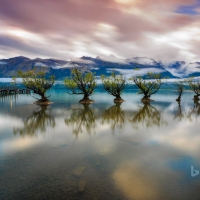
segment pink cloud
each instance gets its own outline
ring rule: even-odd
[[[38,48],[44,49],[45,44],[51,47],[45,55],[54,55],[61,58],[65,56],[74,55],[85,54],[89,55],[102,54],[103,48],[105,49],[105,53],[110,52],[122,57],[139,56],[166,57],[161,55],[161,51],[167,53],[171,59],[173,53],[173,59],[181,58],[183,49],[177,47],[172,44],[160,43],[156,42],[156,39],[164,35],[169,35],[174,32],[181,32],[182,29],[193,27],[200,20],[198,16],[193,16],[175,13],[175,11],[179,6],[188,5],[193,5],[197,2],[194,0],[148,0],[135,0],[128,4],[120,4],[113,0],[102,0],[98,1],[90,0],[62,0],[58,1],[52,0],[45,0],[41,1],[37,0],[32,1],[22,0],[18,0],[16,4],[11,0],[1,0],[0,5],[0,23],[4,24],[3,29],[5,30],[11,27],[21,29],[35,34],[39,36],[44,40]],[[29,53],[30,55],[34,46],[34,53],[36,48],[29,38],[29,42],[20,41],[24,44],[19,46],[18,50],[15,42],[13,46],[13,52]],[[99,28],[100,24],[110,25],[113,29],[105,28]],[[191,40],[192,49],[197,49],[196,45]],[[193,50],[194,58],[195,56],[198,51]],[[66,52],[59,54],[59,50]],[[12,44],[8,47],[12,49]],[[41,50],[37,52],[41,55]],[[152,51],[152,45],[154,48]],[[182,41],[183,43],[187,41]],[[0,34],[1,39],[1,31]]]

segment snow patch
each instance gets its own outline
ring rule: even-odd
[[[150,68],[137,70],[131,69],[114,69],[108,68],[107,71],[107,73],[111,73],[115,71],[120,72],[120,74],[124,76],[126,80],[128,80],[134,76],[137,75],[137,76],[141,76],[145,75],[150,72],[153,73],[161,73],[166,71],[166,70],[155,68]]]
[[[91,70],[99,70],[99,68],[91,68]]]
[[[116,63],[123,64],[128,64],[126,65],[130,64],[128,63],[123,59],[117,57],[113,55],[109,55],[111,56],[107,56],[101,57],[97,56],[97,59],[108,62]]]
[[[136,57],[132,58],[126,60],[129,62],[131,62],[143,65],[156,65],[157,64],[155,60],[149,58],[143,57]]]
[[[37,62],[37,64],[36,62],[34,66],[39,67],[49,67],[45,64],[40,62]]]
[[[161,73],[167,71],[163,69],[153,68],[149,68],[137,70],[131,69],[117,69],[107,68],[107,72],[110,73],[115,71],[119,72],[123,75],[137,75],[135,74],[140,75],[144,75],[148,73],[148,72],[157,73]]]
[[[80,58],[73,58],[72,61],[73,62],[84,64],[96,64],[91,60],[87,60]]]

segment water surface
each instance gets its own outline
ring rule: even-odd
[[[191,178],[191,166],[200,171],[199,153],[200,149],[199,117],[200,111],[200,105],[192,101],[193,93],[188,91],[184,95],[180,105],[175,101],[176,97],[172,90],[162,90],[151,98],[157,101],[147,104],[140,103],[140,97],[135,90],[128,90],[122,97],[126,100],[122,105],[113,103],[113,97],[99,90],[91,97],[96,102],[86,107],[78,103],[81,97],[69,95],[60,87],[50,90],[51,100],[55,103],[47,107],[43,107],[32,104],[35,100],[31,95],[22,94],[18,95],[0,95],[0,200],[34,199],[94,199],[98,200],[111,199],[129,200],[127,199],[141,200],[200,199],[199,189],[200,183],[200,175]],[[82,186],[84,191],[80,191]]]

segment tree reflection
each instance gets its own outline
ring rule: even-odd
[[[182,111],[182,107],[180,103],[181,102],[178,102],[178,106],[174,113],[174,119],[176,119],[180,121],[185,117],[184,113]]]
[[[72,125],[73,127],[73,132],[77,137],[79,133],[83,133],[84,128],[87,132],[87,133],[91,134],[92,131],[95,132],[95,125],[96,121],[93,109],[90,108],[88,104],[82,104],[83,108],[80,108],[72,109],[72,113],[71,113],[69,118],[65,120],[66,125]]]
[[[159,111],[149,103],[143,103],[143,106],[139,106],[139,110],[137,112],[129,121],[135,125],[137,126],[134,128],[138,128],[137,124],[138,125],[140,123],[147,127],[158,126],[159,126],[166,123],[163,119]]]
[[[116,105],[112,106],[106,110],[104,112],[102,118],[102,123],[103,125],[106,121],[106,123],[111,124],[111,128],[113,131],[117,128],[122,128],[123,125],[125,121],[125,114],[123,110],[121,108],[121,103],[116,103]]]
[[[189,111],[187,115],[187,117],[191,120],[192,120],[192,116],[195,116],[197,118],[200,114],[200,103],[198,102],[199,101],[194,99],[194,105]]]
[[[28,135],[31,136],[35,135],[36,132],[45,132],[47,127],[55,127],[55,120],[53,116],[51,114],[51,110],[46,107],[48,106],[38,106],[40,107],[35,110],[34,111],[31,116],[27,117],[23,122],[23,128],[16,127],[15,126],[13,130],[14,134],[19,134],[22,136]]]

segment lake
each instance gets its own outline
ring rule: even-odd
[[[37,199],[54,199],[115,200],[178,200],[195,200],[199,200],[200,175],[194,170],[200,170],[200,133],[199,129],[200,121],[200,104],[192,102],[193,93],[189,91],[184,92],[180,106],[175,100],[177,96],[170,90],[161,90],[151,98],[156,101],[149,104],[144,104],[140,101],[141,96],[137,94],[137,90],[128,89],[122,96],[125,101],[122,105],[113,103],[113,97],[100,90],[90,97],[96,102],[90,106],[78,104],[82,96],[65,94],[64,88],[57,85],[49,91],[50,99],[55,103],[47,107],[42,107],[32,104],[36,100],[30,95],[25,94],[9,95],[0,95],[0,200]]]

